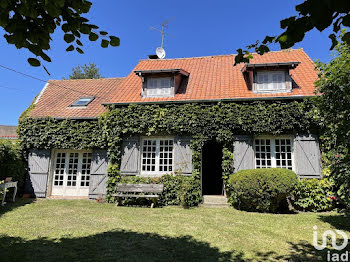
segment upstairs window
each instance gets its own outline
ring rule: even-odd
[[[80,98],[74,102],[71,106],[74,107],[82,107],[86,106],[91,102],[93,101],[94,97],[82,97]]]
[[[286,81],[286,73],[283,71],[265,71],[261,72],[257,72],[257,80],[256,91],[259,92],[282,92],[289,91],[289,86],[287,86]]]
[[[161,78],[148,78],[147,81],[146,91],[145,93],[146,97],[166,97],[173,96],[173,89],[171,86],[171,77],[163,77]]]

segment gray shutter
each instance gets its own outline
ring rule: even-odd
[[[93,150],[92,155],[91,169],[90,176],[89,194],[89,198],[95,199],[99,196],[105,196],[106,194],[106,188],[108,176],[107,177],[108,162],[107,151],[105,150]]]
[[[190,147],[190,137],[184,137],[186,136],[182,137],[175,137],[174,144],[174,171],[180,172],[184,175],[192,175],[192,150]]]
[[[30,149],[28,157],[28,165],[29,177],[27,177],[26,185],[26,189],[36,197],[46,197],[47,188],[47,184],[49,172],[50,154],[50,150],[42,149]]]
[[[122,145],[121,167],[120,171],[122,175],[137,175],[138,173],[139,161],[139,137],[130,137],[132,138],[127,138],[123,140]]]
[[[254,169],[255,167],[254,158],[253,139],[251,136],[245,135],[236,135],[233,144],[233,160],[234,172],[236,172],[240,170],[249,169]]]
[[[304,135],[296,135],[294,141],[294,156],[296,168],[296,172],[300,177],[304,177],[321,178],[321,161],[319,145],[318,141],[317,136],[309,134]]]

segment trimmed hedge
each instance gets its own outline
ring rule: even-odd
[[[122,177],[119,183],[132,183],[139,184],[137,183],[154,184],[164,184],[164,191],[157,200],[157,204],[162,206],[175,205],[181,205],[186,208],[189,207],[198,206],[202,201],[200,184],[198,180],[193,176],[187,176],[167,174],[160,177],[152,177],[130,176],[122,176]],[[125,198],[122,203],[126,205],[131,204],[147,204],[152,202],[146,199]]]
[[[325,211],[329,210],[333,208],[335,203],[334,192],[332,192],[333,184],[327,179],[320,179],[322,180],[314,179],[305,179],[300,181],[299,181],[293,193],[293,205],[296,209],[304,211]]]
[[[267,169],[256,169],[242,170],[231,175],[228,182],[229,184],[229,203],[238,209],[249,211],[268,212],[274,213],[282,210],[287,206],[285,206],[287,198],[291,193],[297,184],[298,182],[298,176],[292,171],[287,169],[277,168],[271,168]]]

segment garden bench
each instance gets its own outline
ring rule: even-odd
[[[117,201],[116,205],[120,204],[120,199],[124,197],[139,198],[150,198],[154,201],[151,205],[152,209],[154,205],[162,192],[163,192],[164,186],[163,184],[126,184],[118,183],[117,186],[116,191],[117,193],[112,195],[113,197],[117,197]]]

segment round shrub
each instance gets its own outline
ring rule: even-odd
[[[287,197],[291,194],[298,181],[297,175],[291,170],[279,168],[270,168],[268,169],[256,169],[242,170],[231,175],[229,179],[229,201],[235,208],[248,211],[269,212],[274,213],[278,211],[281,211],[287,201]]]
[[[325,211],[329,210],[333,208],[335,204],[334,192],[332,192],[333,184],[327,179],[303,179],[297,183],[297,185],[294,190],[293,195],[293,205],[296,209],[304,211]]]

